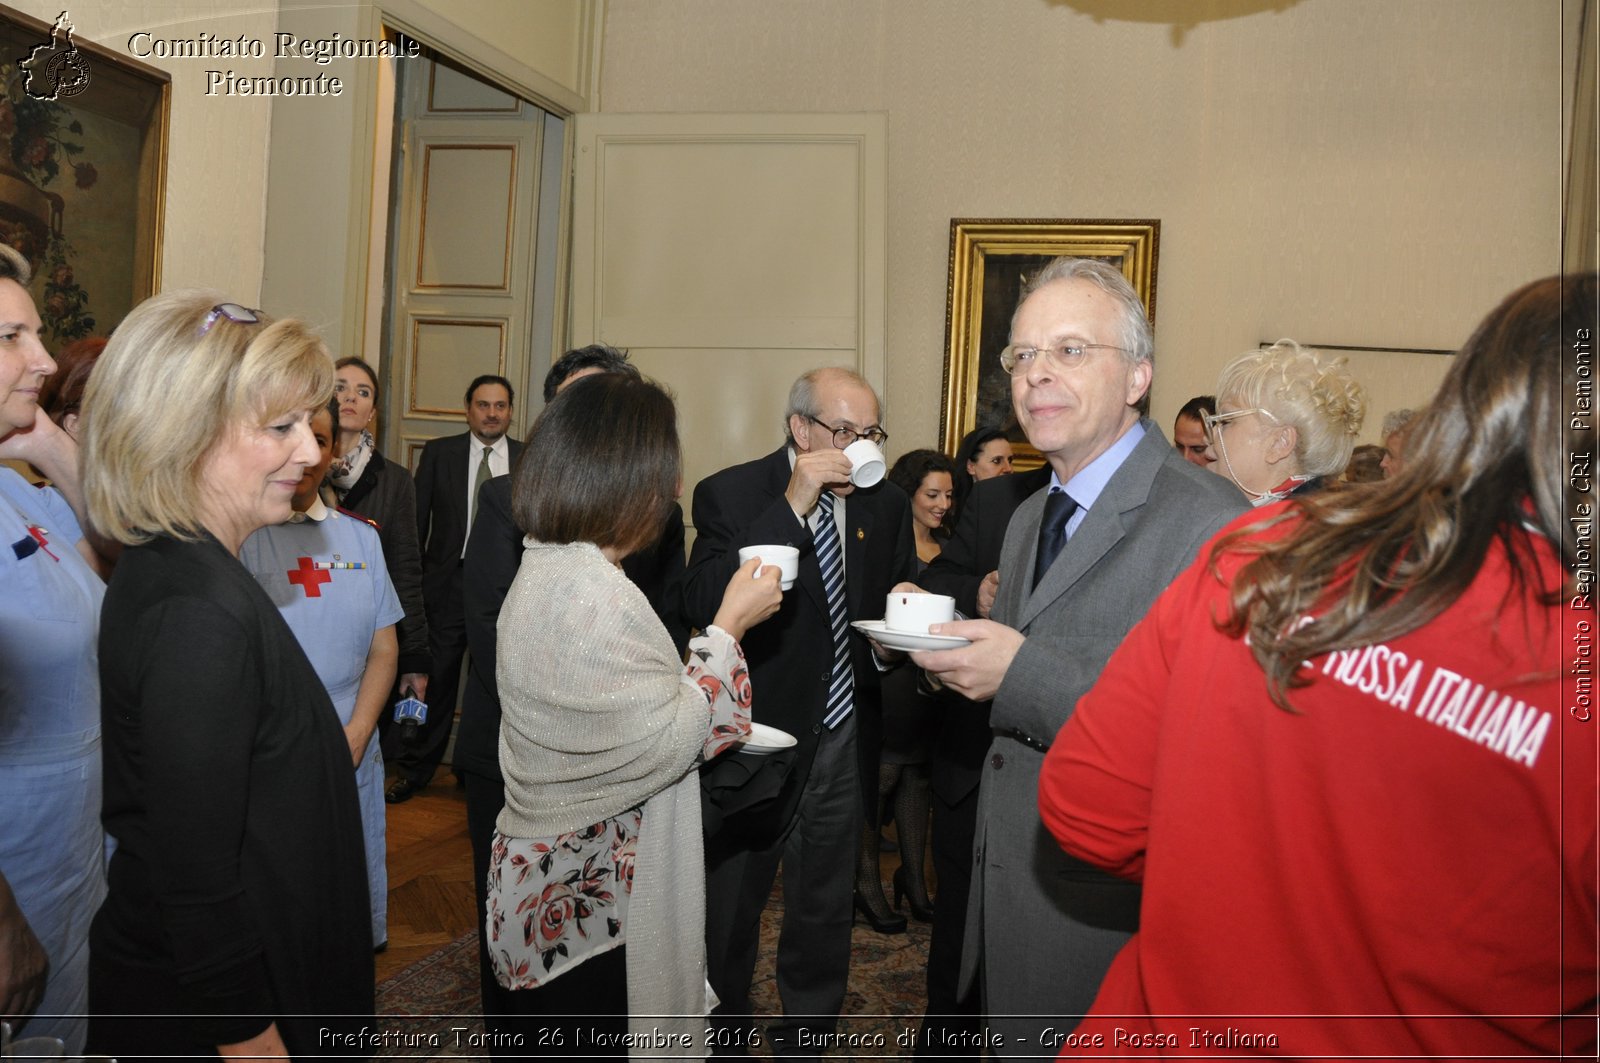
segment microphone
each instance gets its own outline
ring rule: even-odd
[[[394,706],[393,721],[401,727],[400,738],[403,743],[414,744],[420,740],[420,730],[427,718],[427,705],[412,695],[397,701]]]

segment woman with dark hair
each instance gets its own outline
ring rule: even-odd
[[[908,900],[911,915],[924,922],[932,921],[933,910],[927,889],[925,863],[931,801],[929,772],[930,746],[936,704],[918,690],[918,669],[901,667],[883,676],[883,742],[878,758],[877,808],[866,809],[858,856],[854,905],[879,933],[901,933],[907,928],[905,917],[892,914],[882,892],[878,837],[891,802],[901,863],[893,875],[894,911],[899,912],[902,898]],[[910,504],[918,576],[939,554],[943,540],[948,538],[955,466],[949,458],[933,449],[916,449],[899,457],[887,477],[907,495]]]
[[[107,344],[106,337],[92,336],[78,339],[62,347],[55,358],[57,369],[45,382],[39,394],[39,404],[52,421],[77,439],[82,399],[93,365]]]
[[[377,531],[367,519],[348,515],[326,505],[320,495],[337,432],[339,404],[337,398],[313,413],[310,425],[320,459],[306,468],[291,500],[293,512],[285,522],[265,526],[245,541],[239,557],[276,605],[325,686],[343,727],[359,794],[375,947],[387,943],[386,805],[384,799],[384,767],[375,730],[394,682],[397,651],[395,624],[404,615],[384,566],[376,563],[382,552]]]
[[[335,456],[327,477],[338,506],[371,519],[377,526],[390,580],[406,614],[395,627],[399,642],[398,691],[425,701],[432,661],[421,583],[421,553],[418,545],[415,488],[412,478],[403,467],[386,461],[378,450],[370,427],[376,415],[380,393],[375,370],[359,357],[345,357],[335,361],[335,396],[340,409]],[[380,730],[385,730],[390,714],[380,716]]]
[[[1116,958],[1076,1039],[1142,1053],[1159,1044],[1205,1045],[1333,1058],[1592,1056],[1596,1048],[1596,728],[1585,686],[1593,634],[1592,479],[1572,476],[1570,456],[1594,453],[1593,419],[1570,412],[1589,375],[1598,323],[1595,274],[1544,279],[1512,293],[1471,335],[1408,441],[1406,468],[1396,479],[1295,498],[1242,519],[1174,583],[1127,638],[1051,747],[1039,778],[1044,823],[1072,856],[1144,884],[1140,929]]]
[[[976,482],[1013,472],[1012,461],[1012,446],[1002,429],[991,427],[978,427],[965,435],[958,446],[954,462],[954,504],[943,526],[952,530],[958,522],[961,509]]]
[[[690,644],[687,668],[644,594],[620,569],[623,557],[653,542],[682,482],[674,401],[652,382],[603,373],[576,382],[556,396],[535,422],[513,478],[513,513],[527,535],[520,567],[500,613],[496,672],[502,710],[499,749],[506,794],[491,852],[487,924],[494,971],[519,1019],[501,1025],[567,1055],[627,1055],[626,1036],[690,1035],[669,1053],[701,1057],[708,1004],[704,947],[704,882],[697,761],[718,755],[750,733],[751,687],[738,640],[782,603],[777,569],[752,560],[734,573],[712,625]]]

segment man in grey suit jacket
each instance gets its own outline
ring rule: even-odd
[[[1066,857],[1044,830],[1037,809],[1037,779],[1044,752],[1123,637],[1211,535],[1246,507],[1232,484],[1189,465],[1139,411],[1153,374],[1151,330],[1137,296],[1118,270],[1098,260],[1057,259],[1029,283],[1012,321],[1011,343],[1002,354],[1019,422],[1052,468],[1051,484],[1021,504],[1009,524],[1000,558],[999,585],[990,620],[956,622],[933,629],[973,640],[967,648],[912,655],[934,677],[977,702],[992,698],[992,738],[980,788],[974,874],[962,967],[963,986],[980,976],[990,1031],[1004,1036],[998,1054],[1035,1054],[1060,1048],[1048,1032],[1067,1033],[1091,1004],[1110,961],[1138,924],[1138,888]]]

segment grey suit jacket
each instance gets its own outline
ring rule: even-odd
[[[1027,635],[996,694],[990,716],[994,734],[981,785],[976,846],[977,863],[963,964],[963,985],[976,973],[980,932],[990,1007],[1018,1014],[1073,1015],[1087,1009],[1110,960],[1132,930],[1137,913],[1137,891],[1065,856],[1043,828],[1037,808],[1037,778],[1044,755],[1029,743],[1050,744],[1124,636],[1218,530],[1247,507],[1243,494],[1230,481],[1186,463],[1152,422],[1144,420],[1145,435],[1113,477],[1035,589],[1034,564],[1046,489],[1021,503],[1009,525],[1000,560],[1000,586],[991,617]]]

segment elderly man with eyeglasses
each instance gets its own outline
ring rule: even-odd
[[[999,553],[998,586],[989,618],[934,625],[932,632],[969,638],[967,648],[913,653],[913,660],[946,686],[978,702],[992,700],[990,745],[979,785],[974,868],[961,969],[961,985],[981,988],[991,1054],[1028,1056],[1053,1051],[1091,1004],[1110,962],[1138,924],[1139,888],[1066,857],[1045,831],[1037,809],[1037,780],[1044,753],[1127,631],[1213,534],[1246,507],[1235,490],[1187,462],[1140,409],[1153,375],[1153,335],[1139,298],[1117,268],[1094,259],[1057,259],[1028,282],[1012,321],[1011,343],[1001,354],[1020,426],[1051,468],[1050,483],[1014,509]],[[977,1055],[969,1046],[929,1043],[923,1051]]]
[[[785,544],[800,549],[799,573],[778,614],[748,633],[742,643],[756,693],[752,719],[790,733],[798,742],[782,791],[758,822],[728,823],[707,841],[707,975],[722,1004],[713,1018],[713,1049],[720,1054],[745,1054],[753,1045],[749,994],[758,947],[760,916],[782,863],[785,912],[777,956],[777,984],[785,1015],[768,1030],[775,1054],[818,1057],[834,1030],[843,1003],[850,956],[855,856],[865,800],[876,800],[876,752],[882,736],[878,670],[866,641],[848,629],[848,621],[880,618],[889,589],[913,572],[914,550],[908,501],[902,490],[885,481],[867,489],[852,486],[846,448],[860,438],[884,443],[877,395],[861,376],[845,369],[827,368],[805,373],[790,390],[785,444],[765,457],[718,472],[698,484],[691,511],[696,535],[684,582],[685,618],[696,627],[709,623],[744,546]]]

